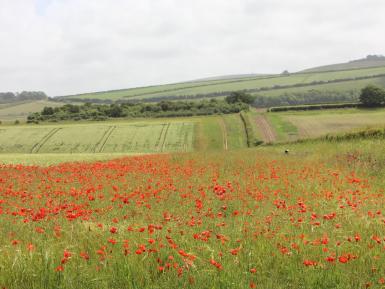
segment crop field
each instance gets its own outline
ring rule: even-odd
[[[71,125],[13,126],[4,126],[0,128],[0,153],[11,153],[37,154],[54,153],[83,153],[87,154],[94,153],[140,153],[159,152],[188,151],[192,150],[193,142],[194,123],[173,121],[174,122],[155,123],[157,122],[137,123],[75,124]]]
[[[318,137],[330,133],[344,132],[360,128],[374,126],[385,126],[385,110],[383,109],[364,110],[354,109],[338,109],[336,110],[315,111],[307,112],[293,112],[271,113],[267,114],[270,120],[272,125],[279,136],[279,141],[288,141],[300,138]]]
[[[149,98],[175,96],[205,94],[248,89],[267,88],[273,89],[275,86],[298,85],[304,85],[319,81],[330,81],[338,79],[343,79],[361,77],[370,77],[385,74],[385,66],[383,67],[376,67],[338,71],[326,72],[302,73],[294,73],[289,75],[263,76],[258,77],[204,81],[190,82],[173,84],[130,89],[108,92],[104,92],[76,95],[67,97],[82,99],[108,99],[115,100],[128,98],[133,99],[144,100]],[[350,86],[350,82],[354,84],[357,81],[350,81],[343,86]],[[372,83],[377,80],[367,79],[366,82]],[[275,88],[271,93],[275,94]],[[363,87],[360,85],[356,84],[356,86]]]
[[[29,114],[34,112],[41,111],[45,106],[49,106],[54,107],[64,105],[59,102],[43,101],[35,101],[33,102],[13,103],[4,105],[0,105],[0,121],[13,121],[17,119],[20,120],[25,120]]]
[[[5,160],[7,154],[11,155],[8,159],[13,159],[13,154],[56,154],[60,155],[67,154],[92,154],[125,153],[130,154],[145,153],[177,152],[223,150],[229,150],[247,147],[247,139],[244,125],[238,113],[230,115],[172,119],[152,119],[140,121],[130,121],[122,120],[118,121],[52,124],[26,125],[6,125],[0,126],[0,153]],[[250,112],[248,116],[253,123],[254,112]]]
[[[52,288],[104,289],[139,288],[359,288],[383,288],[385,281],[384,186],[385,154],[376,148],[384,145],[383,140],[368,140],[360,142],[323,143],[289,145],[290,155],[285,155],[281,146],[223,152],[138,156],[86,163],[67,163],[49,166],[0,165],[0,288],[15,289]]]
[[[245,126],[239,114],[229,115],[160,120],[156,119],[143,121],[118,121],[29,125],[0,125],[0,152],[3,162],[8,159],[14,159],[14,154],[41,154],[44,161],[46,154],[68,154],[141,154],[171,152],[208,151],[243,149],[248,146]],[[385,109],[370,110],[354,109],[342,109],[313,111],[281,112],[267,113],[261,110],[253,109],[245,115],[250,122],[252,134],[249,139],[271,143],[293,141],[298,139],[318,137],[330,133],[337,133],[370,126],[385,126]],[[39,159],[36,155],[33,159]]]
[[[188,82],[184,82],[172,84],[158,85],[152,86],[118,90],[102,92],[98,92],[82,94],[67,96],[71,98],[90,99],[114,99],[112,100],[120,99],[128,97],[137,97],[150,94],[162,92],[168,92],[175,91],[181,89],[191,88],[195,87],[204,86],[216,85],[216,84],[240,81],[250,79],[247,77],[240,78],[224,79],[210,80],[194,81]],[[254,76],[249,78],[251,79],[262,78],[266,76]]]
[[[359,91],[364,87],[370,84],[373,84],[381,87],[385,87],[385,77],[380,77],[376,78],[367,79],[351,81],[346,81],[334,83],[330,83],[319,85],[315,85],[300,87],[296,87],[281,89],[276,89],[252,94],[260,94],[273,97],[282,95],[286,94],[305,93],[311,90],[315,90],[329,92],[347,92],[354,93],[358,95]]]
[[[248,145],[247,144],[246,134],[244,133],[245,129],[244,125],[239,115],[238,114],[235,114],[231,115],[227,115],[223,117],[223,124],[225,129],[224,129],[226,133],[226,138],[227,148],[230,149],[235,149],[244,148]]]

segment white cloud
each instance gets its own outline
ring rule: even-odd
[[[321,1],[307,0],[193,0],[91,0],[0,0],[0,91],[43,90],[52,95],[58,95],[179,81],[223,74],[277,72],[287,69],[292,71],[313,66],[350,60],[374,53],[384,53],[385,40],[382,36],[385,23],[382,13],[385,8],[385,2],[381,0],[325,0]]]

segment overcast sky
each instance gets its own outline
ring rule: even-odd
[[[227,74],[268,73],[279,73],[286,69],[294,71],[314,66],[346,61],[364,57],[368,54],[385,54],[385,0],[380,0],[0,0],[0,91],[42,90],[52,96],[174,82]]]

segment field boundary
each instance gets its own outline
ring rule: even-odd
[[[63,128],[54,128],[37,143],[32,147],[31,152],[32,153],[38,153],[45,143],[55,134],[60,130]]]
[[[228,151],[228,143],[227,130],[225,122],[223,117],[220,118],[220,123],[222,130],[223,140],[223,144],[224,150]]]

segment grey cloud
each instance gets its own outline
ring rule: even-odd
[[[32,89],[44,90],[51,95],[60,95],[74,93],[180,81],[216,75],[259,72],[280,72],[284,69],[295,70],[313,66],[359,58],[372,53],[384,53],[385,40],[381,37],[385,23],[382,13],[385,7],[385,2],[381,0],[265,0],[113,0],[0,0],[0,87],[0,91]]]

